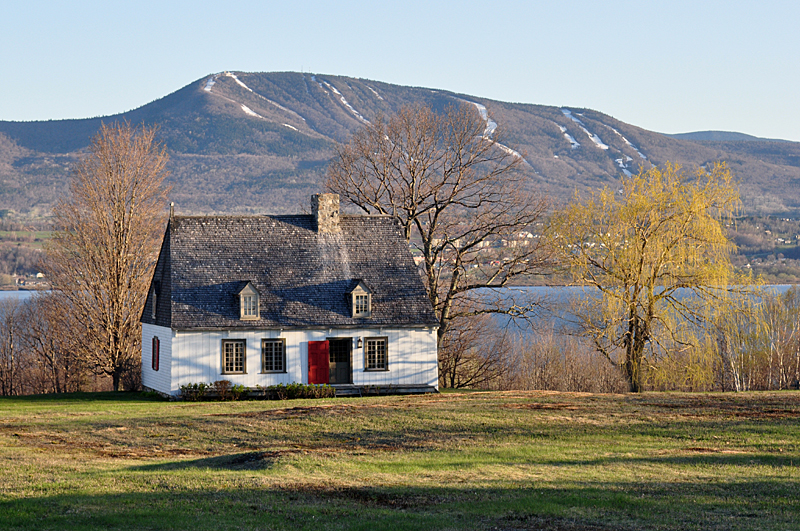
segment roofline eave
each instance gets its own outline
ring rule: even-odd
[[[258,326],[224,327],[201,327],[181,328],[171,327],[172,331],[176,333],[181,332],[244,332],[264,330],[291,331],[326,330],[347,330],[370,329],[382,330],[391,329],[413,329],[436,330],[439,328],[439,322],[433,323],[403,324],[402,325],[392,324],[336,325],[291,326]]]

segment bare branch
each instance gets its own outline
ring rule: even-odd
[[[89,153],[74,169],[69,195],[58,202],[54,210],[56,233],[49,247],[43,267],[53,286],[62,296],[66,311],[70,311],[81,328],[87,342],[83,360],[97,373],[111,376],[117,390],[122,372],[139,353],[140,333],[139,320],[163,230],[167,192],[163,185],[168,157],[164,148],[155,141],[156,129],[143,127],[135,128],[125,123],[101,127],[90,148]]]
[[[518,317],[530,316],[536,309],[535,305],[518,305],[501,309],[490,296],[479,296],[480,290],[507,286],[548,269],[552,255],[544,232],[543,218],[550,205],[544,198],[528,191],[527,177],[520,171],[523,160],[517,153],[498,145],[498,131],[493,138],[484,137],[485,123],[471,105],[462,105],[438,114],[426,107],[405,107],[391,117],[382,117],[355,133],[348,145],[340,146],[328,169],[327,188],[366,213],[390,214],[397,219],[409,244],[421,255],[421,267],[428,294],[439,319],[438,337],[440,348],[453,322],[491,313],[503,313]]]

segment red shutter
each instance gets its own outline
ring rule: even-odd
[[[308,363],[309,369],[308,380],[309,384],[329,384],[329,345],[328,341],[308,341]]]
[[[160,354],[160,342],[158,337],[153,337],[152,342],[152,368],[155,372],[159,370]]]

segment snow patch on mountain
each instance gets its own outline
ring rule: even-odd
[[[478,111],[481,118],[486,124],[482,137],[485,139],[489,140],[496,130],[498,126],[497,123],[488,116],[488,112],[485,106],[479,103],[455,97],[459,101],[469,104],[474,105]],[[518,152],[509,147],[498,142],[494,142],[495,145],[505,152],[520,160],[529,168],[533,169],[532,165]],[[539,173],[534,170],[537,174]]]
[[[376,90],[369,86],[365,86],[380,100],[384,100],[384,99]]]
[[[458,100],[475,106],[479,113],[482,119],[486,124],[484,131],[482,136],[487,139],[491,137],[497,128],[497,123],[489,118],[487,110],[485,106],[479,103],[459,98],[454,98]]]
[[[243,104],[240,104],[242,110],[247,114],[251,116],[256,117],[263,119],[265,119],[264,117],[253,111],[250,108]]]
[[[350,105],[342,94],[331,84],[327,82],[324,82],[331,90],[333,92],[340,97],[340,100],[345,107],[349,109],[354,116],[363,123],[367,124],[371,123],[366,119],[355,109]]]
[[[518,152],[509,147],[499,143],[495,142],[494,145],[495,145],[505,152],[511,155],[517,159],[521,159],[524,165],[530,169],[533,169],[533,166]],[[534,172],[539,176],[539,172],[534,169]]]
[[[291,125],[289,124],[284,123],[283,125],[286,127],[298,132],[299,132],[299,130]]]
[[[238,78],[234,73],[230,72],[223,72],[225,76],[233,78],[236,83],[242,87],[250,92],[255,92],[251,89]]]
[[[326,94],[330,94],[329,93],[322,84],[322,83],[317,80],[314,74],[311,77],[312,81],[316,82],[319,86],[322,91]]]
[[[637,147],[635,146],[617,130],[611,126],[607,126],[615,133],[622,138],[623,141],[630,147],[635,150],[640,157],[641,158],[647,161],[647,157],[639,151]]]
[[[572,115],[571,111],[565,108],[560,109],[564,115],[569,118],[574,122],[577,123],[590,139],[599,149],[608,150],[609,146],[603,143],[600,138],[596,135],[592,133],[586,128],[584,123],[578,118]]]
[[[627,169],[627,165],[624,162],[622,158],[618,158],[614,160],[620,168],[623,173],[628,177],[632,177],[632,173]],[[629,157],[628,158],[629,160],[633,160]]]
[[[487,110],[485,106],[476,102],[472,102],[478,110],[482,118],[486,123],[486,127],[483,136],[487,138],[491,137],[497,128],[497,123],[489,118]]]
[[[566,127],[560,125],[553,122],[561,131],[565,138],[569,141],[571,145],[571,149],[577,149],[581,144],[573,137],[568,133]]]
[[[212,91],[212,88],[220,76],[230,77],[238,84],[256,96],[271,104],[281,110],[296,117],[305,122],[305,118],[293,111],[255,92],[240,80],[233,72],[225,72],[215,74],[208,79],[204,87],[204,90],[239,106],[245,114],[262,119],[269,120],[254,111],[246,105],[221,94]],[[303,132],[287,124],[284,124],[299,132]]]
[[[222,75],[233,78],[236,83],[251,93],[267,102],[281,110],[290,114],[296,117],[305,122],[307,120],[296,112],[281,105],[274,101],[269,99],[254,91],[239,79],[234,73],[230,72],[224,72]],[[208,87],[206,90],[211,91]]]

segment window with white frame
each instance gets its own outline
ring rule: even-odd
[[[242,318],[258,317],[258,306],[256,298],[254,295],[242,295],[242,307],[241,314]]]
[[[368,316],[370,312],[370,306],[369,302],[370,296],[369,294],[354,294],[354,316],[358,317],[361,316]]]
[[[246,344],[245,340],[222,340],[222,374],[244,374],[246,371]]]
[[[388,370],[388,359],[387,348],[388,338],[384,337],[367,337],[364,342],[365,370],[373,370],[377,371],[382,370]]]
[[[262,373],[282,373],[286,372],[285,352],[285,339],[281,338],[275,339],[262,339]]]

